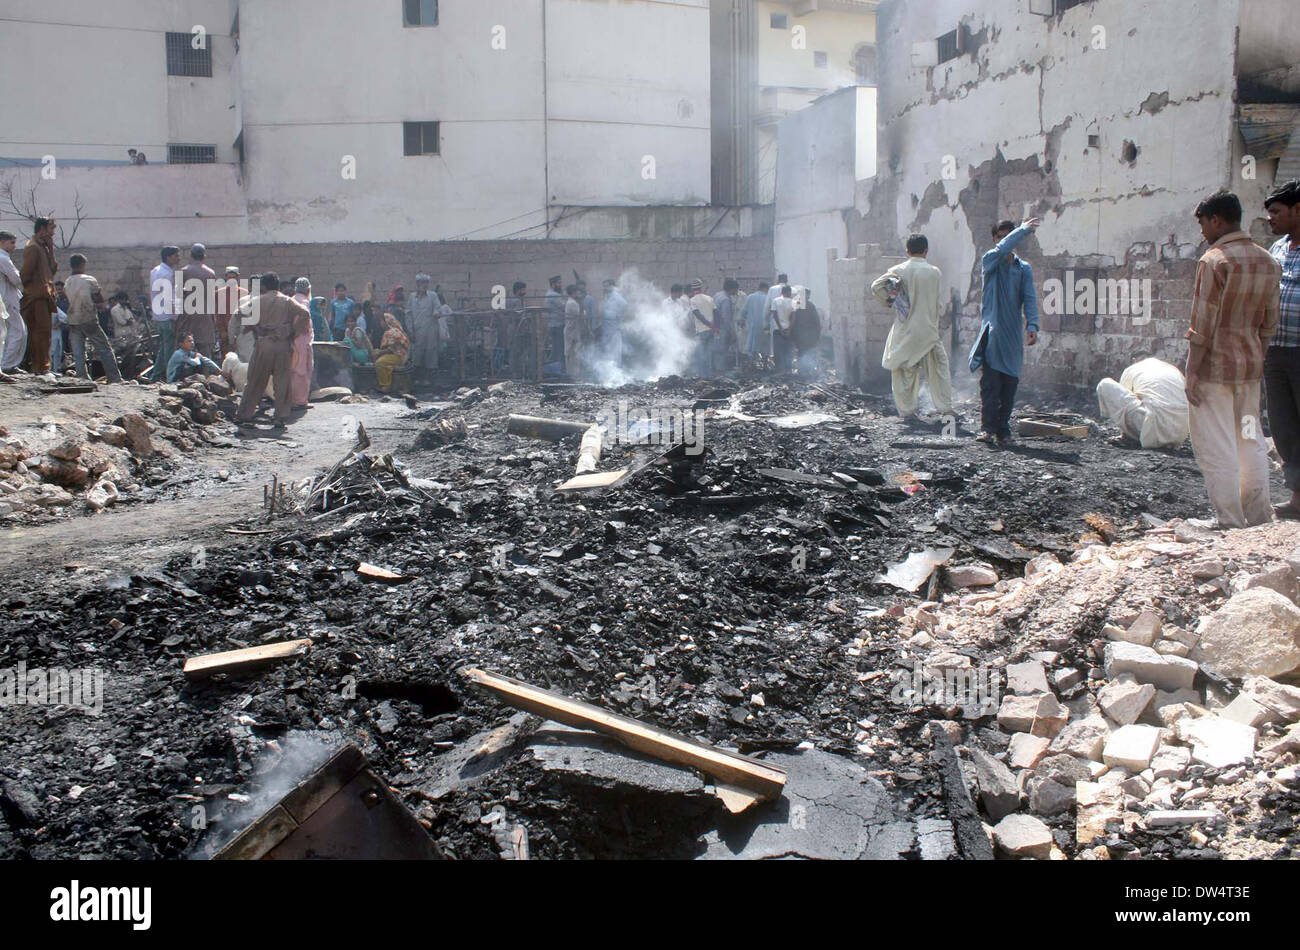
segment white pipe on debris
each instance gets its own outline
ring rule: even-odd
[[[597,424],[588,428],[582,438],[576,474],[580,475],[592,473],[596,471],[601,456],[604,432],[603,428]]]

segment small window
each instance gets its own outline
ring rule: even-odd
[[[1055,12],[1058,16],[1067,10],[1086,2],[1086,0],[1055,0]]]
[[[856,82],[860,85],[875,85],[877,81],[877,54],[876,47],[871,45],[865,45],[858,48],[854,53],[853,60]]]
[[[404,140],[404,156],[432,155],[440,153],[440,135],[439,122],[403,122]]]
[[[938,62],[942,64],[957,58],[962,54],[962,32],[960,28],[937,38],[938,50]]]
[[[814,67],[820,69],[824,69],[828,68],[828,53],[821,51],[814,51]]]
[[[774,13],[770,15],[770,27],[775,30],[785,30],[789,29],[789,16],[786,14],[776,14]]]
[[[170,144],[168,148],[168,164],[211,164],[216,162],[215,145],[179,144]]]
[[[191,33],[166,32],[165,36],[166,46],[167,74],[171,76],[203,77],[212,78],[212,60],[209,36],[203,36],[203,48],[197,49],[193,48],[198,39]]]
[[[1097,134],[1088,134],[1088,148],[1100,148],[1101,142],[1101,137]]]
[[[438,0],[403,0],[403,22],[406,27],[434,26],[438,25]]]

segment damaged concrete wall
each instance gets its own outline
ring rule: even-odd
[[[736,276],[747,290],[773,271],[771,235],[757,237],[668,240],[587,240],[369,243],[365,244],[230,245],[209,244],[207,261],[219,274],[227,264],[239,266],[244,277],[272,269],[282,277],[310,276],[316,294],[328,296],[335,281],[343,281],[359,299],[367,281],[373,280],[383,293],[399,283],[412,291],[417,272],[428,272],[456,307],[466,297],[468,308],[489,308],[493,287],[524,279],[539,302],[551,274],[563,274],[569,281],[575,268],[598,295],[600,281],[632,269],[666,291],[672,283],[700,277],[719,288],[724,277]],[[125,290],[133,295],[146,292],[149,271],[157,262],[157,247],[87,248],[88,270],[97,277],[107,293]],[[62,267],[72,251],[57,252]],[[21,246],[15,261],[21,263]]]
[[[1032,263],[1042,298],[1047,280],[1135,277],[1153,281],[1150,323],[1126,313],[1063,313],[1029,357],[1026,381],[1091,387],[1101,375],[1118,374],[1131,357],[1128,340],[1142,338],[1167,358],[1180,359],[1188,267],[1198,257],[1201,238],[1192,210],[1200,199],[1233,181],[1236,40],[1241,0],[1189,4],[1183,0],[1093,0],[1051,18],[1032,14],[1024,0],[987,0],[973,12],[966,0],[938,0],[925,4],[893,2],[881,6],[879,24],[881,74],[891,79],[880,88],[880,156],[878,178],[859,206],[863,218],[850,222],[850,241],[879,241],[898,253],[907,232],[922,231],[931,239],[931,261],[943,270],[950,290],[961,301],[960,340],[968,344],[976,329],[981,289],[979,257],[991,245],[990,228],[1000,219],[1041,215],[1044,225],[1020,252]],[[964,51],[938,66],[936,38],[960,27]]]
[[[870,292],[871,283],[888,268],[903,261],[904,257],[886,255],[879,244],[857,246],[855,257],[841,258],[833,248],[827,252],[825,265],[829,276],[830,306],[841,316],[831,327],[837,372],[846,383],[865,387],[869,390],[888,391],[891,375],[881,367],[881,360],[885,341],[894,319],[893,310],[880,304]]]

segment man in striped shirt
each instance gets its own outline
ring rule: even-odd
[[[1290,501],[1274,510],[1279,518],[1300,521],[1300,180],[1293,180],[1281,186],[1266,199],[1265,206],[1273,233],[1281,238],[1272,246],[1271,254],[1281,268],[1279,324],[1266,355],[1264,377],[1271,434],[1283,463],[1284,477],[1291,494]]]
[[[1271,255],[1253,242],[1241,229],[1242,209],[1238,197],[1222,191],[1202,202],[1195,211],[1204,238],[1211,246],[1199,262],[1193,299],[1186,378],[1192,443],[1220,528],[1240,528],[1272,522],[1267,452],[1259,414],[1265,350],[1278,324],[1280,268]]]

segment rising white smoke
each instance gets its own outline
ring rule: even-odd
[[[617,362],[610,359],[598,343],[588,350],[585,362],[587,378],[604,387],[612,388],[635,382],[645,382],[684,372],[690,367],[694,352],[694,339],[678,325],[676,314],[666,306],[668,292],[641,278],[633,268],[622,273],[618,281],[618,290],[628,300],[629,308],[622,325],[623,343],[622,360]],[[602,299],[597,297],[597,307],[602,306]]]

